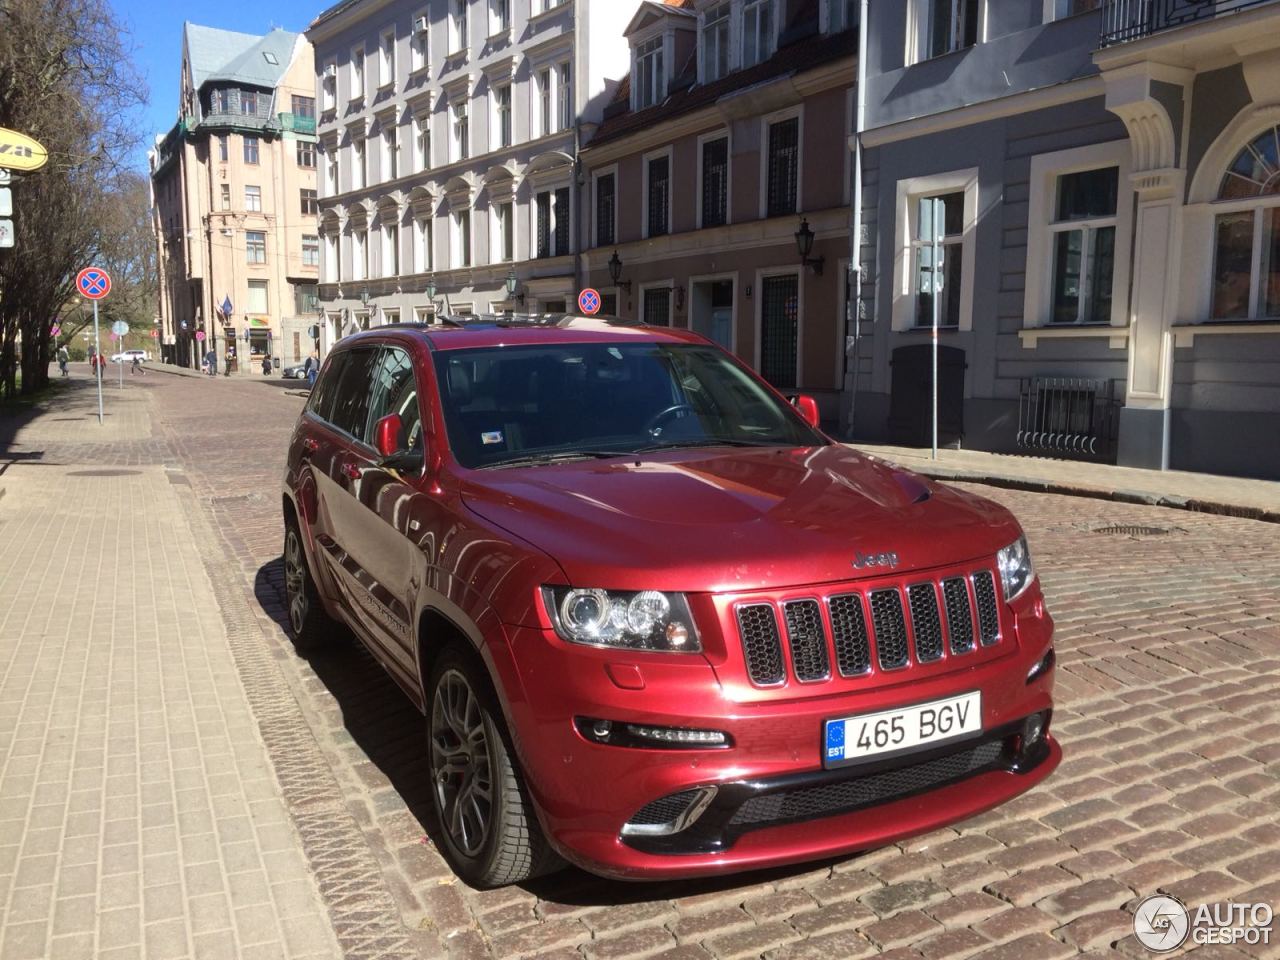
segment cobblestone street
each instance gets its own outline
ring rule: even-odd
[[[572,870],[520,887],[479,893],[456,881],[434,847],[421,716],[356,643],[302,659],[284,634],[279,484],[287,436],[304,401],[291,382],[155,374],[107,391],[108,423],[98,426],[82,364],[75,380],[41,416],[0,423],[0,956],[180,956],[517,957],[816,958],[1047,960],[1083,955],[1151,956],[1132,936],[1132,908],[1143,895],[1166,890],[1188,904],[1265,901],[1280,909],[1280,525],[1157,507],[973,486],[1016,512],[1025,528],[1057,627],[1058,672],[1053,725],[1067,758],[1046,784],[1005,806],[932,835],[836,862],[707,881],[624,885]],[[1204,958],[1280,957],[1280,929],[1269,945],[1199,948]]]

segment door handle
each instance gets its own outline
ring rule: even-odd
[[[318,441],[312,438],[308,437],[302,440],[301,443],[302,448],[305,453],[312,454],[318,451],[319,447]]]
[[[348,479],[353,481],[360,479],[360,468],[354,463],[349,461],[342,464],[341,470],[342,474]]]

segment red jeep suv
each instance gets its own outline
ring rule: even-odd
[[[820,433],[813,398],[786,399],[725,351],[691,332],[572,315],[527,322],[498,317],[384,327],[344,339],[331,351],[292,435],[283,495],[287,597],[292,631],[301,646],[335,636],[334,619],[348,626],[424,713],[440,847],[459,876],[476,887],[514,883],[569,861],[602,875],[642,879],[721,873],[865,850],[972,816],[1031,788],[1055,768],[1062,754],[1051,734],[1052,626],[1019,524],[1004,508],[860,454]]]

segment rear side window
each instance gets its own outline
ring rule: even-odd
[[[334,394],[330,415],[326,418],[335,427],[349,434],[362,443],[368,440],[368,418],[372,372],[379,352],[375,349],[360,349],[349,352]]]
[[[321,371],[311,394],[307,409],[320,419],[327,421],[331,418],[332,406],[337,384],[348,357],[347,353],[342,352],[331,355]]]
[[[421,448],[422,432],[417,388],[410,357],[405,350],[395,347],[386,347],[382,352],[374,371],[372,397],[368,420],[370,432],[379,420],[390,414],[396,414],[400,417],[402,426],[398,450],[417,450]]]

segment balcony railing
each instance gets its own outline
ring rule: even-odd
[[[316,121],[315,117],[303,116],[295,113],[284,112],[277,115],[282,130],[305,134],[316,134]]]
[[[1234,14],[1250,8],[1272,3],[1277,0],[1104,0],[1102,31],[1099,45],[1104,47],[1149,36],[1155,33],[1201,21]]]

